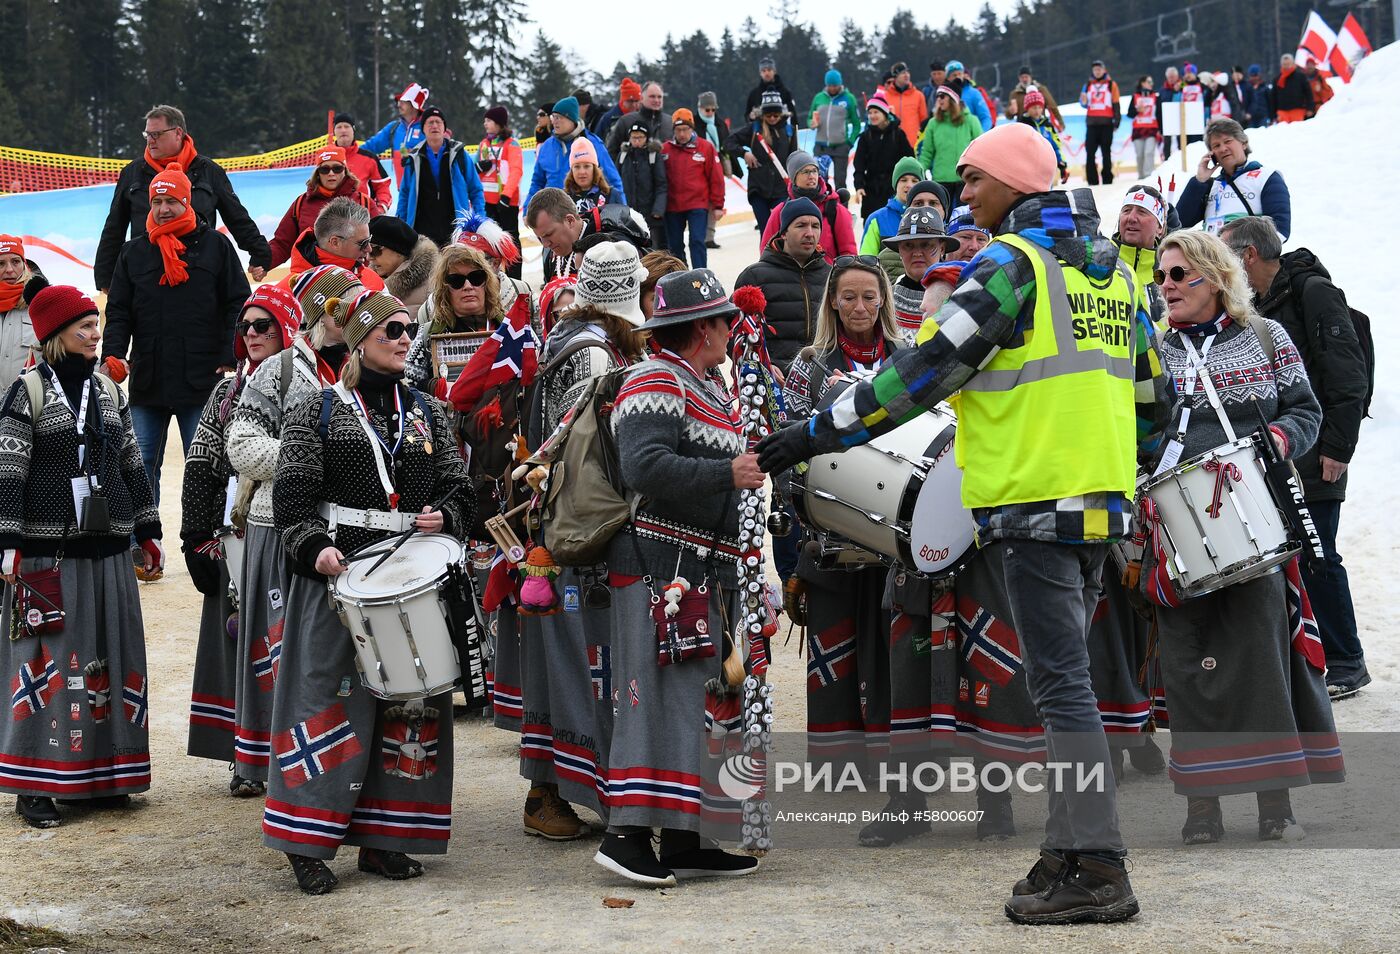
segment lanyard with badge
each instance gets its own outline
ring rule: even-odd
[[[1188,335],[1182,334],[1181,339],[1188,358],[1189,366],[1185,375],[1182,407],[1175,435],[1171,439],[1153,476],[1159,475],[1175,467],[1179,461],[1184,447],[1184,440],[1191,416],[1191,402],[1199,380],[1203,382],[1208,402],[1216,413],[1229,442],[1237,439],[1233,427],[1225,413],[1206,363],[1206,358],[1217,335],[1206,336],[1199,353]]]
[[[88,421],[90,400],[96,389],[96,383],[89,378],[82,390],[79,408],[74,409],[52,369],[48,367],[46,377],[58,399],[73,417],[77,441],[77,457],[81,473],[71,479],[74,512],[78,522],[78,530],[83,533],[104,534],[110,532],[110,517],[106,497],[98,478],[91,471],[86,426]]]
[[[389,466],[393,467],[407,430],[407,423],[402,400],[401,388],[394,386],[395,413],[393,420],[397,422],[397,433],[392,445],[380,434],[370,421],[368,409],[357,390],[351,391],[338,381],[332,388],[350,407],[361,427],[369,438],[378,476],[387,497],[390,511],[397,511],[399,497],[385,461],[387,456]]]

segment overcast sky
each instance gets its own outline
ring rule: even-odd
[[[712,0],[672,0],[654,5],[643,0],[594,8],[579,5],[578,0],[526,0],[526,6],[534,23],[525,28],[528,39],[521,44],[527,51],[534,40],[534,31],[541,28],[565,49],[571,49],[588,66],[607,76],[618,59],[632,66],[639,51],[654,56],[669,32],[677,39],[701,29],[716,42],[726,26],[736,30],[749,15],[771,36],[777,31],[775,21],[767,15],[771,4],[766,0],[749,3],[717,3]],[[846,17],[862,22],[861,7],[850,0],[799,0],[800,20],[818,25],[829,50],[834,51],[840,43],[838,24]],[[900,3],[880,7],[876,26],[885,27],[898,8],[914,9],[917,18],[936,27],[946,24],[950,14],[960,22],[973,22],[982,3],[965,0],[927,0],[922,4]],[[990,0],[993,9],[1003,16],[1015,8],[1016,0]],[[580,10],[591,10],[600,15],[580,15]]]

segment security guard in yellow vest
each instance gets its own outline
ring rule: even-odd
[[[1086,790],[1052,791],[1042,854],[1004,906],[1009,919],[1030,924],[1121,921],[1139,911],[1126,871],[1108,751],[1090,680],[1086,638],[1109,543],[1128,534],[1136,461],[1157,449],[1170,407],[1170,387],[1154,354],[1151,324],[1113,242],[1099,235],[1099,221],[1090,191],[1048,192],[1057,173],[1053,150],[1029,126],[1008,123],[974,140],[959,160],[965,198],[977,225],[993,230],[997,238],[974,258],[918,347],[903,352],[875,378],[847,389],[828,409],[763,441],[759,465],[770,474],[815,456],[865,443],[960,391],[957,455],[964,472],[963,494],[977,524],[981,555],[998,583],[1002,605],[987,607],[1016,629],[1032,695],[1044,723],[1049,761],[1074,763],[1095,780]]]

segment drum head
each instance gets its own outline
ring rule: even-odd
[[[931,464],[917,497],[910,528],[910,545],[915,569],[925,574],[939,575],[956,570],[974,543],[975,525],[970,511],[963,506],[961,495],[962,473],[954,458],[955,427],[950,423],[927,452]]]
[[[410,538],[387,560],[373,572],[369,572],[390,545],[389,540],[357,559],[346,572],[336,579],[336,593],[341,596],[365,600],[380,600],[405,594],[441,578],[449,565],[462,562],[465,551],[463,545],[454,537],[444,534],[418,534]]]

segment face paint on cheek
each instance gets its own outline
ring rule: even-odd
[[[1187,282],[1187,287],[1194,288],[1200,285],[1205,281],[1205,277],[1202,276],[1195,279]]]

